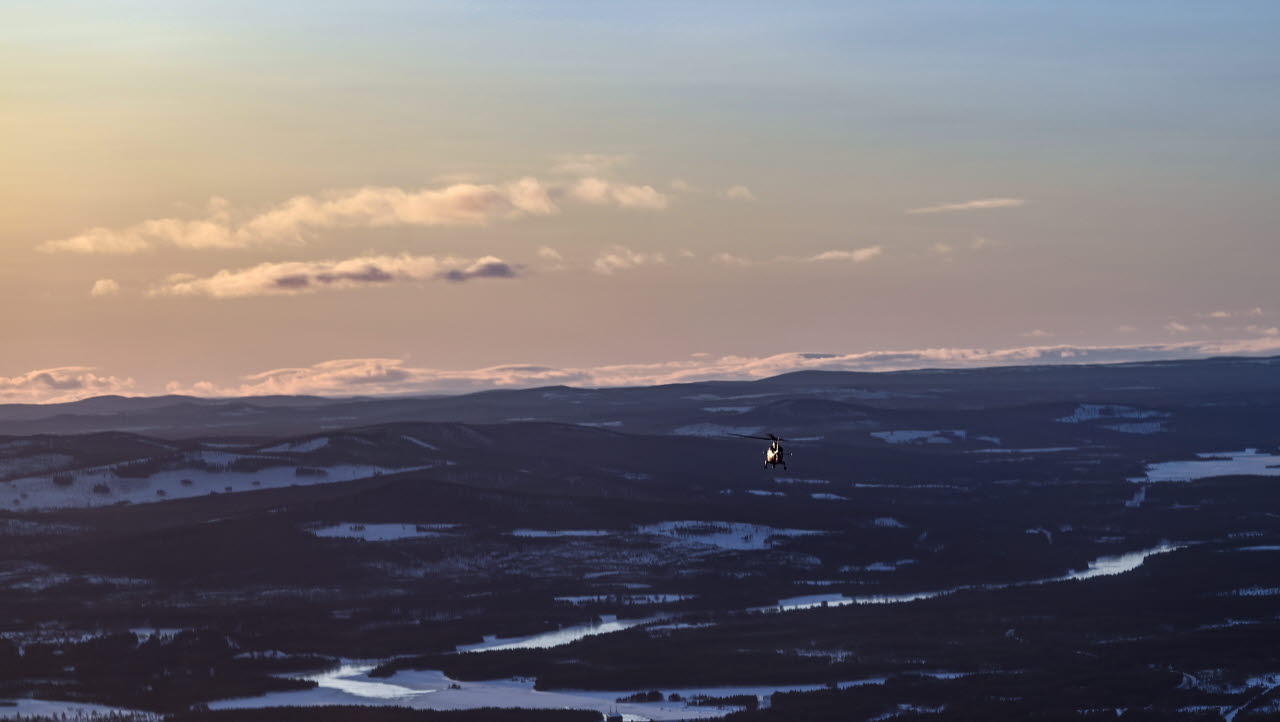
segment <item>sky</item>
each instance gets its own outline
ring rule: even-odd
[[[639,2],[7,2],[0,12],[0,402],[59,402],[103,394],[402,394],[564,383],[593,386],[759,377],[805,368],[866,370],[1280,353],[1280,237],[1280,5],[1270,2]]]

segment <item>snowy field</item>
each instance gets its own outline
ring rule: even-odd
[[[287,460],[280,460],[278,464],[256,471],[220,470],[237,459],[255,457],[220,451],[203,451],[192,455],[193,466],[159,471],[144,478],[122,478],[117,476],[112,465],[72,471],[74,479],[67,485],[57,484],[51,476],[31,476],[0,483],[0,504],[9,509],[38,510],[106,506],[123,502],[137,504],[222,493],[249,491],[260,489],[350,481],[384,474],[432,468],[432,465],[397,468],[368,465],[343,464],[319,467],[306,466],[311,472],[299,472],[299,465]]]
[[[66,720],[70,722],[86,722],[94,720],[118,720],[123,717],[132,720],[162,720],[162,715],[139,711],[94,704],[33,699],[12,699],[13,704],[0,704],[0,719],[27,719],[38,717]]]
[[[1280,476],[1280,455],[1261,453],[1256,449],[1251,448],[1239,451],[1198,453],[1199,460],[1161,462],[1147,465],[1145,476],[1128,478],[1132,482],[1182,482],[1219,476],[1244,475]]]
[[[764,434],[764,428],[757,426],[730,426],[708,423],[699,423],[674,428],[671,433],[680,436],[717,437],[739,435],[754,436]]]
[[[450,530],[459,526],[454,524],[403,524],[389,523],[373,524],[351,523],[340,523],[306,530],[317,537],[332,538],[349,538],[377,542],[394,541],[403,539],[444,536]]]
[[[1166,418],[1170,415],[1164,412],[1145,410],[1118,405],[1080,404],[1071,415],[1054,419],[1060,423],[1079,423],[1103,419],[1149,419]]]
[[[788,612],[824,606],[843,606],[853,604],[890,604],[905,603],[938,597],[968,590],[993,590],[1074,580],[1082,580],[1125,573],[1139,568],[1149,557],[1177,550],[1183,546],[1165,543],[1155,547],[1117,555],[1100,557],[1090,562],[1085,569],[1050,578],[1000,584],[966,585],[945,589],[893,595],[864,595],[852,597],[842,594],[805,595],[780,599],[776,606],[754,608],[749,611],[772,612]]]
[[[941,444],[949,444],[956,440],[964,440],[968,433],[963,430],[895,430],[891,431],[871,432],[869,435],[891,444],[914,444],[918,443]]]
[[[600,621],[592,624],[568,626],[554,631],[524,637],[506,638],[487,636],[483,642],[457,646],[456,652],[479,652],[518,649],[544,649],[565,645],[585,637],[616,632],[665,618],[660,616],[638,619],[618,619],[612,615],[601,615]]]
[[[375,666],[368,663],[348,662],[335,670],[303,678],[317,682],[317,687],[310,690],[271,693],[260,697],[217,701],[210,704],[210,709],[222,709],[283,706],[352,705],[398,705],[417,709],[454,710],[488,707],[516,707],[546,709],[593,709],[604,713],[615,709],[628,720],[677,720],[719,718],[739,708],[688,706],[683,702],[617,703],[616,699],[634,694],[636,690],[583,691],[578,690],[538,691],[533,689],[533,680],[521,678],[475,682],[457,682],[434,670],[402,671],[389,678],[369,678],[368,674]],[[665,696],[675,693],[686,698],[702,695],[710,696],[753,695],[766,704],[768,697],[777,692],[818,690],[825,685],[797,685],[683,688],[661,688]],[[884,677],[841,683],[841,687],[884,683]]]
[[[653,594],[641,594],[615,595],[605,594],[574,596],[564,596],[554,597],[555,601],[576,605],[613,602],[628,605],[639,605],[664,604],[693,599],[697,595],[681,594],[671,594],[655,593]]]
[[[556,530],[534,529],[516,529],[509,533],[514,537],[535,538],[586,537],[599,537],[608,536],[615,533],[607,530]]]
[[[723,550],[743,551],[768,549],[784,538],[811,535],[826,534],[822,530],[780,529],[762,525],[734,522],[684,521],[669,521],[637,527],[637,532],[666,538],[688,545],[712,547]]]

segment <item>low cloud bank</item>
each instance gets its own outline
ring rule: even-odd
[[[0,376],[0,403],[52,403],[76,400],[89,397],[114,394],[125,394],[134,392],[137,386],[134,379],[98,375],[92,367],[68,366],[35,370],[12,377]]]
[[[1157,361],[1228,355],[1280,354],[1280,338],[1270,337],[1246,340],[1100,347],[1072,346],[1030,346],[995,350],[947,348],[838,354],[792,352],[763,357],[735,356],[712,357],[700,355],[683,360],[646,364],[626,364],[571,368],[530,365],[507,365],[468,370],[443,370],[412,366],[400,359],[342,359],[299,368],[277,369],[245,377],[239,385],[221,386],[207,382],[188,385],[171,383],[168,392],[215,396],[282,394],[349,395],[379,394],[456,393],[498,388],[517,388],[559,384],[587,387],[603,387],[684,383],[708,380],[752,380],[800,370],[857,371],[869,372],[937,368],[971,368],[1006,365],[1106,363],[1133,361]]]
[[[1161,361],[1231,355],[1280,355],[1280,336],[1268,335],[1248,339],[1120,346],[1039,345],[990,350],[984,349],[943,348],[839,354],[794,352],[762,357],[694,355],[684,360],[645,364],[627,364],[564,368],[536,365],[505,365],[466,370],[446,370],[413,366],[401,359],[385,358],[338,359],[307,366],[275,369],[245,376],[237,383],[223,384],[208,381],[168,383],[164,389],[142,387],[131,378],[98,375],[92,367],[63,367],[33,371],[13,377],[0,377],[0,402],[60,402],[107,394],[137,394],[174,393],[211,397],[298,394],[330,396],[449,393],[563,384],[584,387],[638,386],[717,380],[754,380],[794,371],[811,370],[876,372],[917,369],[970,368],[1011,365],[1040,365]]]

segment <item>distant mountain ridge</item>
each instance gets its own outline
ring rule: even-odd
[[[1185,403],[1187,395],[1211,394],[1220,402],[1261,402],[1280,393],[1280,357],[1254,358],[1224,357],[1210,359],[1099,364],[1016,366],[876,372],[805,370],[753,381],[711,381],[639,387],[582,388],[565,386],[488,390],[453,396],[328,397],[283,395],[216,398],[175,395],[148,397],[101,396],[63,404],[0,404],[0,434],[25,435],[129,431],[170,438],[214,434],[256,436],[311,433],[373,424],[412,421],[450,421],[487,424],[535,420],[619,428],[628,432],[665,433],[698,426],[749,429],[802,417],[853,423],[870,408],[880,412],[995,408],[1037,403],[1108,401],[1158,407],[1173,392]]]

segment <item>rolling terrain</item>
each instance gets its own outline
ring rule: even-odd
[[[1280,719],[1280,475],[1280,359],[1226,358],[1200,361],[867,374],[804,372],[755,381],[612,389],[541,388],[427,398],[98,398],[69,404],[0,406],[0,696],[15,715],[87,709],[127,710],[138,719],[338,719],[354,706],[378,706],[387,719],[467,719],[468,709],[540,707],[544,719],[590,719],[615,708],[634,719],[1111,719]],[[788,470],[762,469],[763,444],[731,435],[767,432],[787,438]]]

